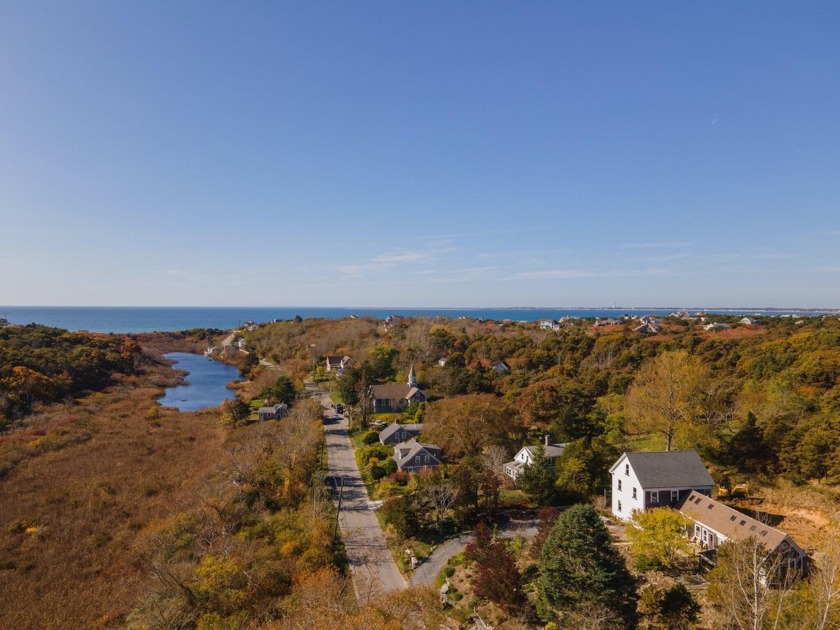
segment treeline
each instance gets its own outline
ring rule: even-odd
[[[463,444],[488,446],[488,434],[511,455],[522,445],[523,432],[530,432],[532,442],[548,433],[553,441],[571,444],[559,466],[559,490],[584,495],[599,491],[607,480],[605,463],[626,448],[698,448],[723,476],[752,473],[783,474],[795,480],[840,480],[840,322],[836,317],[766,318],[760,326],[739,326],[735,318],[718,317],[718,321],[731,321],[731,330],[706,331],[702,322],[665,317],[661,333],[651,336],[634,331],[631,323],[599,329],[585,319],[556,331],[541,331],[535,323],[500,323],[438,318],[404,318],[388,324],[364,318],[334,322],[319,320],[275,323],[248,334],[245,341],[259,352],[317,369],[326,354],[350,354],[353,368],[341,384],[346,399],[355,401],[370,382],[403,381],[412,363],[425,390],[433,399],[425,413],[429,422],[423,437],[436,442],[450,458],[463,456]],[[645,396],[668,383],[685,388],[686,395],[669,413],[664,434],[643,405]],[[495,414],[482,414],[476,422],[457,419],[459,403],[447,403],[477,393],[496,397]],[[656,357],[679,357],[674,380],[664,379]],[[503,360],[511,367],[510,373],[494,371],[493,363]],[[501,436],[496,429],[500,424],[509,428]]]
[[[59,401],[69,396],[75,396],[87,391],[96,391],[107,385],[115,373],[129,374],[136,371],[142,358],[140,346],[131,337],[70,332],[60,329],[31,324],[26,326],[7,326],[0,328],[0,428],[13,419],[29,412],[38,404]]]

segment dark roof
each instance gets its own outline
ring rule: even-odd
[[[714,487],[714,482],[696,451],[692,450],[681,451],[639,452],[625,453],[626,457],[643,488],[679,488]]]
[[[409,433],[416,435],[420,433],[422,429],[422,424],[402,424],[395,422],[384,428],[379,434],[380,441],[384,442],[401,428],[403,428]]]
[[[415,438],[408,441],[400,443],[394,446],[395,451],[393,457],[397,463],[399,468],[411,463],[413,458],[417,455],[422,453],[430,455],[436,465],[441,463],[441,450],[438,446],[431,444],[418,443]]]

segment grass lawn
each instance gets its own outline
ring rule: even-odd
[[[665,446],[662,437],[656,434],[647,434],[628,438],[628,450],[637,451],[659,451],[664,450]]]

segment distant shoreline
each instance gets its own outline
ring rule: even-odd
[[[807,316],[840,314],[838,309],[786,309],[778,307],[741,308],[667,307],[607,307],[597,308],[575,307],[446,308],[302,307],[86,307],[0,307],[0,318],[7,318],[11,324],[24,325],[34,323],[70,330],[120,334],[183,331],[197,328],[231,330],[250,322],[262,323],[277,320],[289,320],[299,316],[305,319],[338,319],[356,316],[371,317],[383,320],[391,316],[414,317],[443,317],[455,319],[461,317],[494,321],[538,321],[565,317],[588,318],[615,318],[625,314],[650,314],[660,316],[683,311],[723,315],[766,316]]]

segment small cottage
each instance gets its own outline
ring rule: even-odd
[[[418,436],[422,430],[422,424],[402,424],[394,422],[382,430],[379,434],[379,439],[382,444],[387,445],[397,444],[402,442],[406,442]]]
[[[512,461],[508,462],[503,465],[503,472],[514,481],[521,475],[523,471],[535,461],[539,446],[535,445],[529,445],[521,448]],[[543,447],[545,459],[553,466],[555,460],[563,454],[567,444],[549,444],[549,439],[547,435]]]
[[[442,451],[438,446],[431,444],[423,444],[414,439],[395,445],[395,451],[393,457],[399,470],[410,472],[418,472],[422,470],[436,468],[442,464]]]

